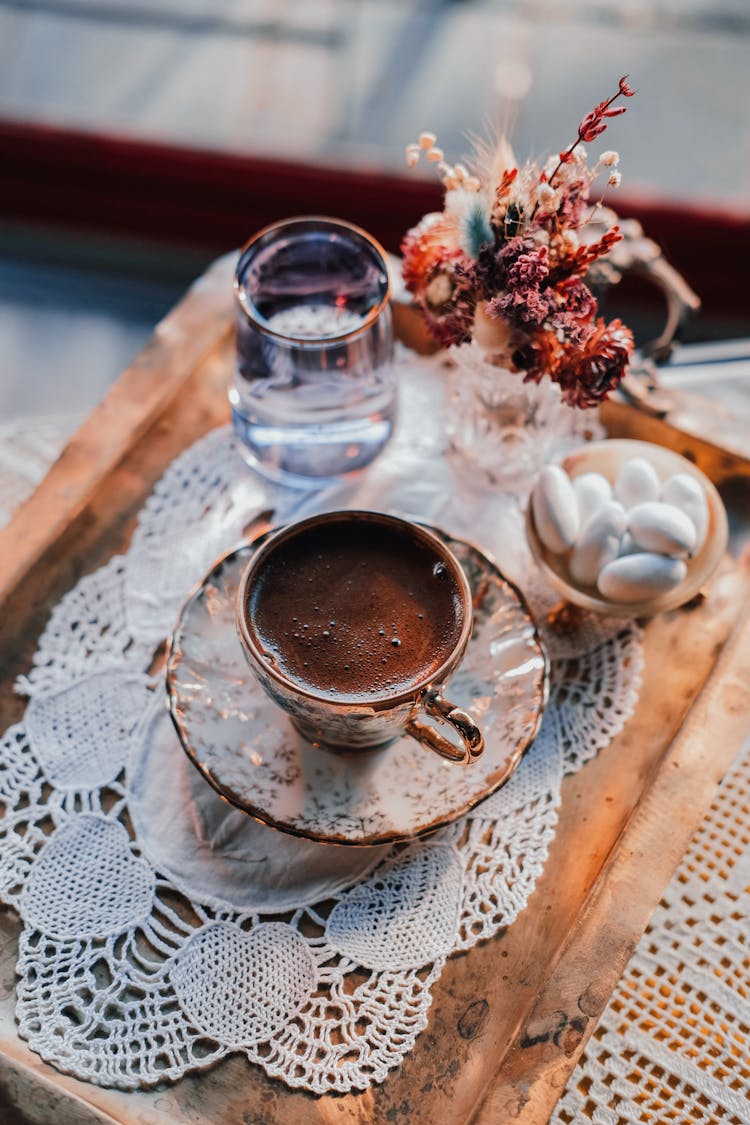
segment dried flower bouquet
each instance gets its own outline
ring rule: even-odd
[[[616,387],[626,372],[633,348],[632,332],[616,318],[608,323],[598,316],[597,301],[584,279],[590,266],[608,253],[621,236],[616,225],[593,239],[591,221],[598,207],[590,202],[592,184],[603,173],[609,186],[619,186],[618,153],[607,150],[590,169],[583,145],[602,135],[610,119],[625,112],[626,106],[613,104],[635,93],[623,77],[614,96],[598,104],[580,123],[575,141],[541,166],[533,162],[518,167],[507,142],[478,153],[476,171],[447,163],[433,133],[422,133],[419,143],[407,146],[407,161],[412,167],[422,156],[436,164],[445,188],[444,211],[428,214],[406,234],[402,244],[404,282],[416,298],[431,332],[444,347],[473,341],[493,354],[494,362],[522,374],[525,381],[539,382],[545,375],[560,386],[564,402],[577,407],[595,407]]]

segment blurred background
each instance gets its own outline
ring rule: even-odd
[[[324,212],[358,221],[396,251],[401,233],[440,197],[428,167],[406,173],[403,147],[424,129],[434,130],[450,161],[470,152],[469,134],[509,132],[518,158],[547,154],[569,143],[583,114],[612,92],[624,73],[638,92],[600,145],[620,151],[623,186],[609,201],[624,214],[636,215],[705,302],[689,330],[694,340],[750,335],[746,277],[750,238],[750,6],[747,0],[0,0],[0,445],[8,458],[20,423],[45,455],[47,421],[58,436],[94,405],[187,285],[216,255],[236,247],[267,221],[302,212]],[[645,333],[659,316],[651,295],[625,294],[620,312]]]

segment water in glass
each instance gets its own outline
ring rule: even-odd
[[[388,269],[382,249],[363,231],[335,220],[303,217],[274,225],[250,241],[241,255],[235,281],[238,313],[237,370],[230,397],[234,424],[247,460],[264,474],[289,484],[311,486],[364,467],[378,454],[392,434],[396,407]]]

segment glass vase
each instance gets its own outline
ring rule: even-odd
[[[523,382],[523,372],[512,372],[495,357],[474,343],[451,348],[446,428],[451,453],[459,464],[485,485],[503,492],[526,495],[542,466],[563,455],[582,442],[602,434],[595,410],[581,411],[564,403],[558,386],[546,378],[538,383]]]

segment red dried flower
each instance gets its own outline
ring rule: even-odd
[[[476,305],[476,291],[471,271],[466,269],[462,255],[458,251],[454,258],[439,265],[428,278],[425,287],[417,295],[417,302],[430,332],[443,347],[471,341]]]
[[[406,287],[414,294],[430,331],[444,347],[470,340],[476,300],[474,280],[471,276],[472,263],[457,244],[456,228],[442,214],[434,213],[427,216],[403,238],[401,249],[403,260],[402,276]]]
[[[512,185],[516,179],[518,174],[518,168],[514,167],[504,171],[499,185],[496,190],[496,202],[501,202],[508,194]]]
[[[517,238],[507,244],[499,256],[502,274],[503,292],[494,297],[488,304],[487,311],[491,317],[504,317],[519,327],[541,326],[555,306],[555,296],[551,290],[545,291],[543,287],[549,275],[548,255],[547,246],[536,244],[533,240]]]
[[[555,331],[542,330],[529,337],[523,345],[516,349],[511,358],[514,369],[525,371],[524,382],[540,383],[543,378],[548,377],[556,381],[556,374],[563,354],[563,348]]]
[[[604,132],[607,126],[603,119],[603,114],[595,110],[588,113],[579,126],[578,131],[578,141],[589,143],[596,139],[600,134]],[[572,159],[572,152],[567,154],[567,159]],[[560,158],[563,159],[562,153]]]
[[[443,213],[434,212],[425,215],[417,225],[407,232],[401,243],[401,251],[403,258],[403,280],[409,290],[416,294],[424,284],[427,277],[439,263],[453,256],[459,250],[456,225],[448,220]]]
[[[548,318],[549,326],[564,333],[565,339],[576,345],[582,345],[592,333],[598,305],[596,299],[586,284],[578,277],[569,277],[560,282],[552,291],[557,303],[555,308]]]
[[[632,333],[618,318],[607,324],[600,317],[581,350],[567,349],[564,357],[551,377],[561,386],[563,400],[571,406],[582,408],[590,408],[599,405],[620,382],[627,370],[634,346]]]
[[[526,329],[541,326],[554,308],[554,298],[551,291],[546,292],[536,288],[531,287],[504,293],[494,298],[487,304],[487,311],[491,318],[506,318],[510,323]]]
[[[555,274],[555,278],[560,275],[583,275],[588,269],[592,263],[610,252],[614,245],[622,239],[619,226],[615,225],[603,234],[601,238],[593,242],[582,245],[572,254],[566,258],[559,261]]]
[[[539,287],[549,274],[548,255],[547,247],[526,241],[522,253],[518,254],[507,268],[506,275],[506,286],[509,290],[531,287]]]
[[[583,142],[588,143],[594,140],[607,129],[607,119],[618,116],[626,111],[626,107],[613,107],[613,102],[620,96],[631,97],[635,92],[628,86],[625,75],[619,82],[617,92],[610,98],[597,104],[594,109],[587,114],[579,126],[576,140],[563,152],[559,154],[559,164],[550,177],[549,183],[553,182],[562,165],[572,160],[576,147]]]

